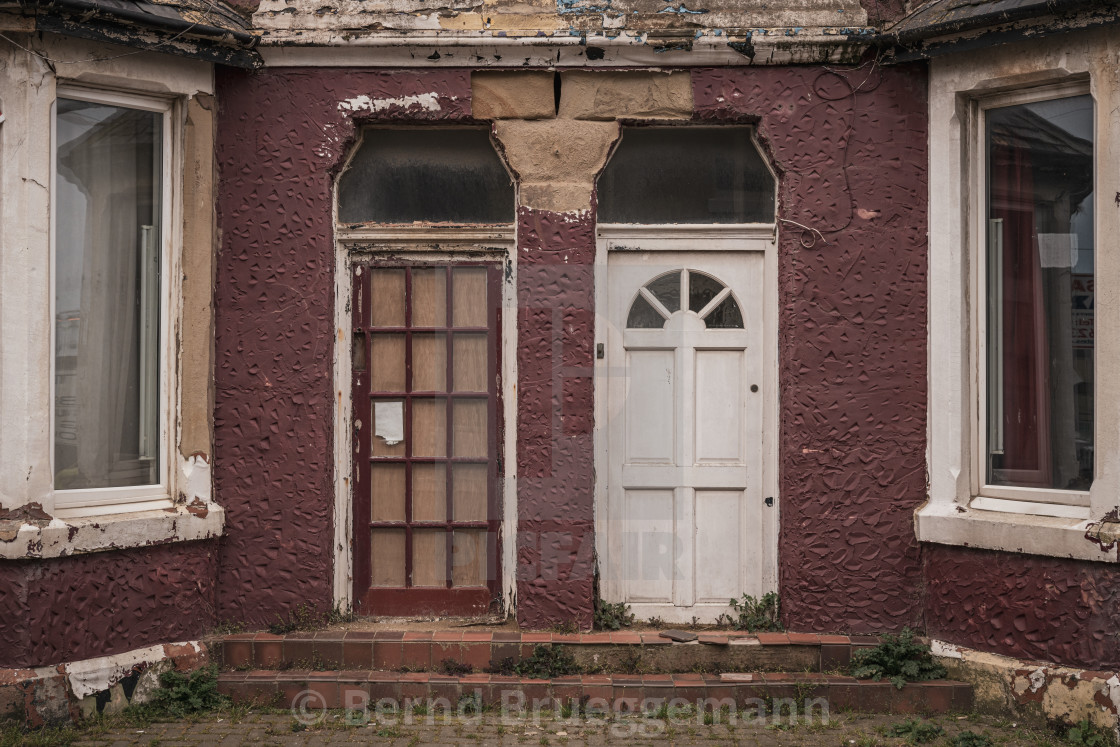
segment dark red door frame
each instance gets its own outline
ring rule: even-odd
[[[503,418],[501,384],[501,264],[478,262],[414,263],[388,260],[363,263],[354,267],[351,311],[353,332],[352,381],[353,455],[352,526],[354,573],[353,598],[360,613],[377,615],[406,615],[421,614],[482,615],[501,602],[500,516],[502,503],[500,493]],[[481,398],[488,399],[487,512],[486,521],[453,521],[452,469],[455,464],[480,464],[482,459],[453,456],[453,402]],[[487,270],[487,327],[453,327],[452,269],[477,267]],[[455,333],[487,333],[487,393],[454,393],[453,334]],[[412,392],[412,333],[446,334],[446,392]],[[444,522],[412,523],[412,465],[421,463],[446,465],[446,514]],[[405,522],[372,521],[371,464],[376,462],[405,464]],[[371,530],[381,528],[404,529],[406,587],[371,587],[372,573]],[[445,587],[412,587],[412,540],[414,527],[446,530]],[[486,529],[487,578],[485,587],[453,587],[453,529]],[[412,452],[412,399],[441,399],[445,402],[446,457],[413,457]],[[405,338],[405,392],[372,391],[371,362],[372,334],[403,334]],[[405,271],[405,327],[373,327],[371,270],[397,268]],[[437,327],[412,327],[412,271],[416,269],[445,269],[445,324]],[[373,440],[372,403],[379,398],[404,401],[405,454],[400,457],[373,457],[371,451]]]

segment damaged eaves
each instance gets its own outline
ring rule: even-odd
[[[260,67],[261,59],[255,49],[259,38],[249,31],[249,23],[224,4],[184,0],[177,2],[152,2],[145,0],[19,0],[18,10],[32,21],[36,30],[189,57],[209,62],[249,69]],[[17,6],[0,2],[0,8]]]
[[[993,0],[989,2],[963,2],[959,0],[933,0],[917,8],[875,39],[877,46],[893,49],[892,61],[901,62],[982,48],[1060,33],[1120,22],[1120,3],[1115,0]]]

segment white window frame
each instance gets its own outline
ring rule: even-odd
[[[983,415],[986,368],[984,343],[983,268],[986,252],[986,205],[984,115],[991,108],[1084,94],[1094,96],[1095,219],[1096,259],[1094,274],[1100,288],[1120,276],[1120,256],[1109,249],[1110,237],[1120,236],[1120,219],[1111,208],[1111,196],[1120,191],[1120,170],[1106,156],[1120,144],[1120,122],[1109,120],[1120,94],[1107,85],[1113,76],[1100,34],[1060,36],[936,58],[930,62],[929,239],[928,437],[929,499],[916,513],[916,531],[919,541],[1115,563],[1118,557],[1116,544],[1105,550],[1085,534],[1120,502],[1120,393],[1114,372],[1120,369],[1120,298],[1097,294],[1095,301],[1094,479],[1089,492],[985,485]]]
[[[1029,503],[1029,513],[1087,519],[1090,502],[1090,491],[1081,491],[986,484],[986,447],[988,373],[987,356],[987,252],[988,190],[990,185],[987,171],[988,151],[986,128],[988,113],[993,109],[1091,94],[1087,80],[1074,80],[969,98],[970,151],[977,155],[971,161],[972,172],[968,182],[977,186],[971,193],[969,237],[971,277],[970,299],[973,360],[976,379],[975,396],[971,397],[973,438],[971,481],[972,506],[988,507],[992,510],[1017,511],[1021,507],[1008,502]],[[1094,236],[1095,249],[1101,245],[1100,237]],[[1099,153],[1094,136],[1094,161]],[[1099,192],[1094,191],[1094,200],[1099,202]],[[1095,370],[1098,358],[1094,356]]]
[[[172,295],[177,289],[177,270],[173,263],[178,192],[174,187],[177,177],[174,129],[177,103],[174,98],[154,96],[59,83],[51,113],[51,142],[50,163],[51,185],[50,256],[50,457],[52,481],[54,473],[56,343],[55,336],[57,245],[56,233],[57,143],[57,99],[71,99],[158,113],[162,116],[160,270],[159,389],[159,481],[150,485],[69,490],[53,489],[54,515],[63,518],[165,509],[173,506],[171,495],[171,465],[175,464],[172,438],[177,388],[172,373],[174,355],[170,345],[173,316],[178,308]]]

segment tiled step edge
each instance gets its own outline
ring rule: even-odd
[[[830,712],[856,712],[930,715],[971,711],[973,703],[972,685],[948,680],[908,683],[901,690],[890,683],[811,673],[760,673],[729,675],[675,674],[671,675],[584,675],[543,680],[476,673],[459,677],[424,673],[402,673],[379,671],[255,671],[221,673],[218,690],[239,702],[293,709],[312,701],[318,708],[363,708],[386,700],[401,708],[441,698],[454,709],[463,698],[479,697],[484,706],[506,707],[516,703],[521,708],[558,708],[564,704],[581,703],[585,709],[591,699],[598,699],[598,709],[616,712],[645,711],[677,698],[702,708],[720,707],[732,700],[738,708],[750,708],[787,699],[800,703],[823,698]]]
[[[800,667],[806,658],[805,646],[819,648],[819,656],[810,653],[811,664],[818,672],[847,668],[853,650],[878,645],[878,637],[787,633],[725,633],[700,635],[698,642],[677,643],[653,633],[602,633],[580,634],[526,633],[407,633],[399,631],[372,632],[300,632],[283,635],[256,633],[226,635],[212,643],[223,650],[216,658],[232,669],[267,668],[279,669],[301,664],[345,669],[424,670],[435,669],[447,658],[481,670],[507,658],[517,661],[531,656],[535,646],[557,644],[582,647],[648,646],[661,648],[763,646],[779,652],[784,646],[800,649],[796,663],[787,661],[785,667]]]

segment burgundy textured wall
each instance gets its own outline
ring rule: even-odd
[[[594,488],[593,420],[594,270],[595,247],[593,210],[564,214],[521,208],[518,213],[518,507],[517,618],[522,627],[539,628],[572,620],[583,629],[590,628],[593,610]]]
[[[693,78],[698,119],[719,121],[758,120],[760,136],[781,172],[779,216],[823,232],[824,240],[802,247],[803,231],[791,223],[780,223],[779,273],[780,489],[780,589],[785,623],[794,630],[881,631],[920,624],[921,555],[912,529],[913,511],[925,498],[926,306],[926,79],[924,66],[865,68],[837,75],[819,68],[757,68],[694,70]]]
[[[42,666],[113,654],[162,643],[197,639],[215,624],[216,540],[88,554],[47,560],[0,563],[0,668]]]
[[[1038,659],[1097,670],[1120,669],[1120,569],[1107,564],[929,544],[925,546],[924,560],[927,590],[925,610],[927,631],[931,636],[974,648],[1021,658]]]
[[[363,72],[349,69],[314,69],[252,73],[223,70],[218,79],[219,114],[217,156],[220,171],[219,216],[222,239],[216,294],[216,392],[214,477],[217,501],[227,510],[227,529],[220,548],[219,617],[266,624],[306,603],[322,611],[331,607],[334,533],[332,356],[334,335],[331,185],[354,136],[354,112],[339,107],[341,102],[364,95],[375,101],[436,92],[436,108],[390,106],[377,114],[380,120],[414,121],[464,118],[470,115],[469,72],[455,70]]]

